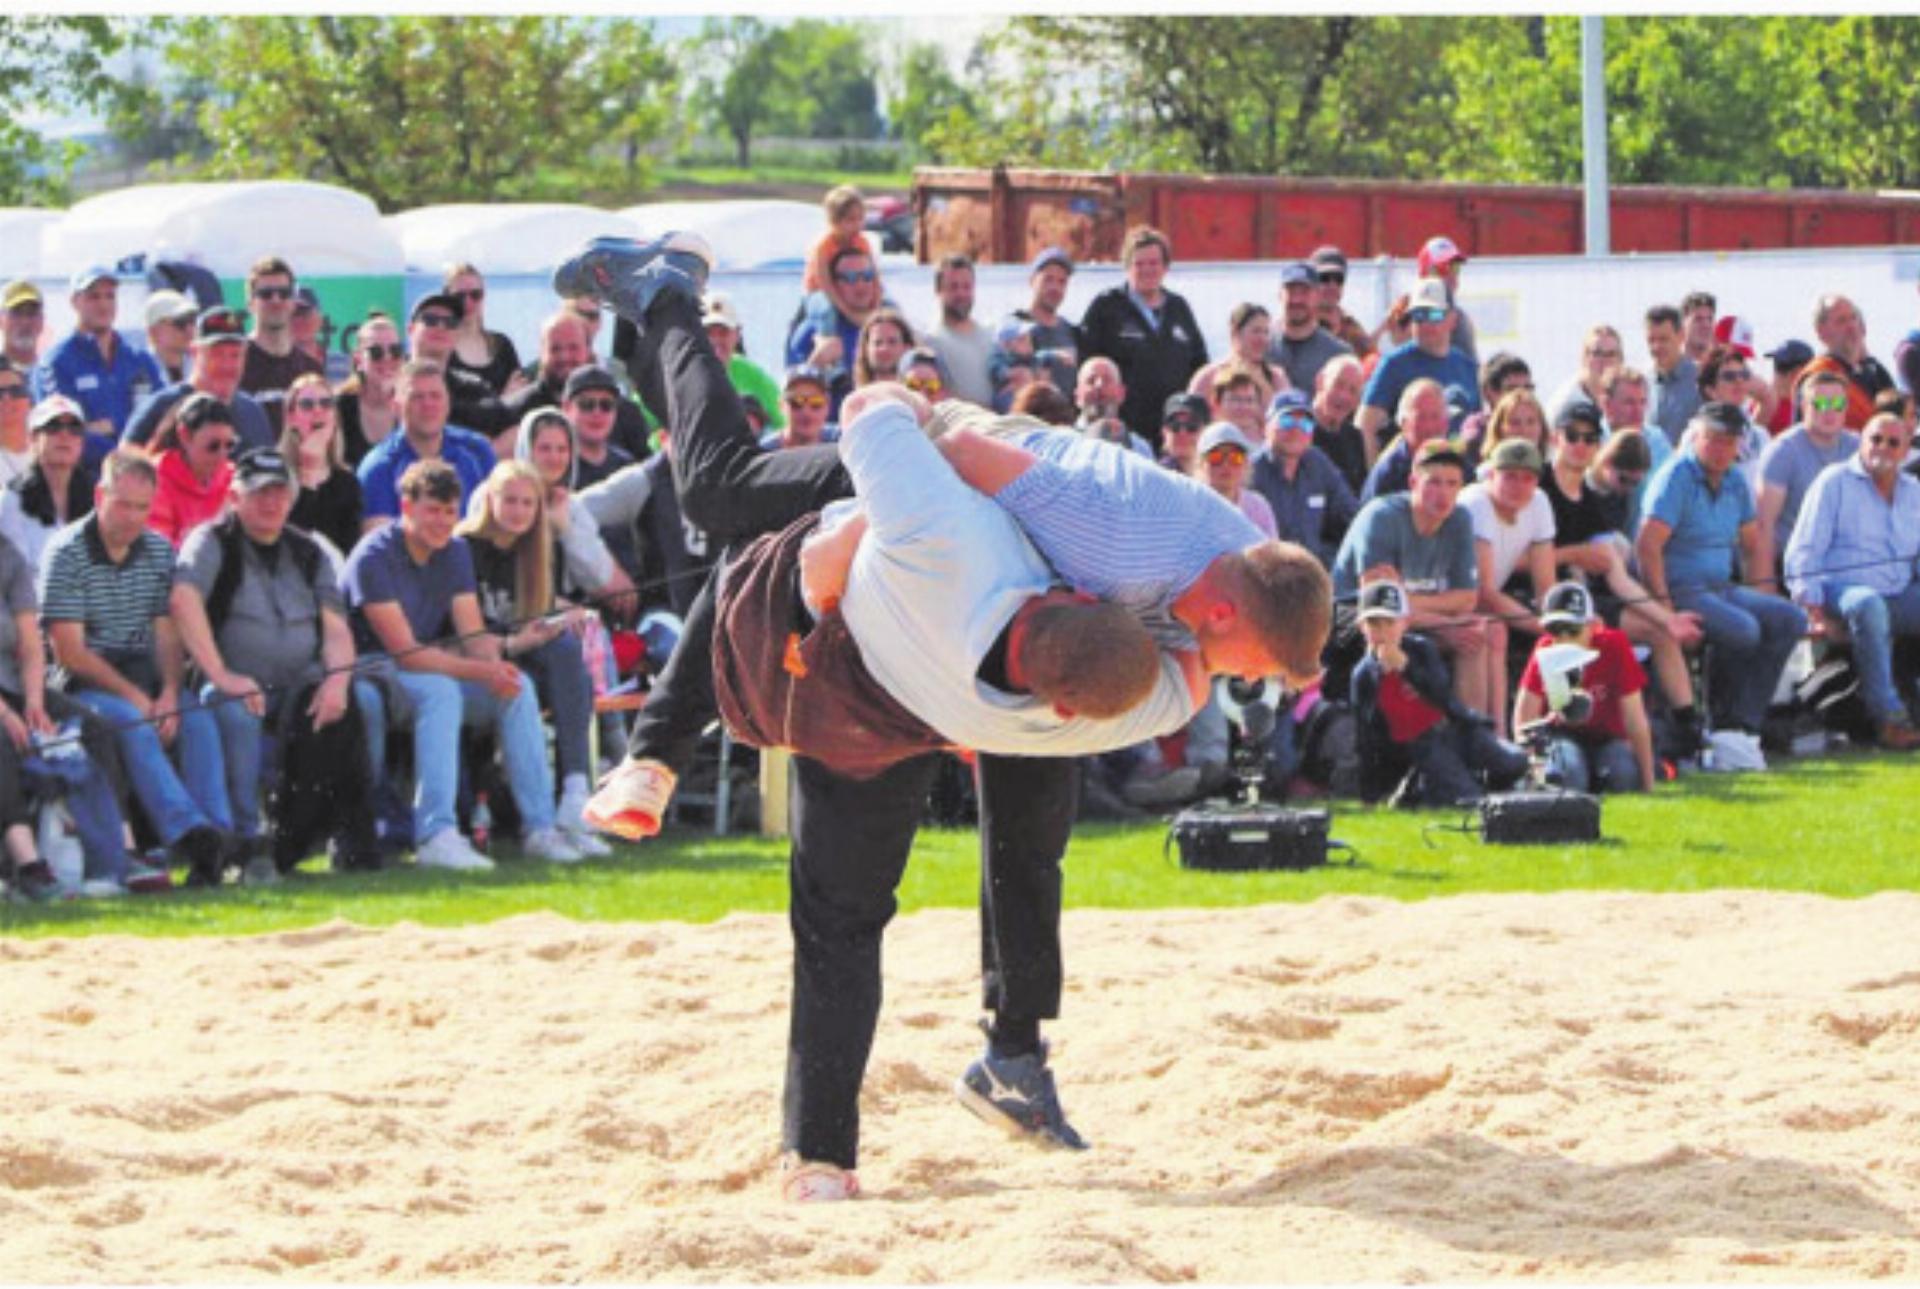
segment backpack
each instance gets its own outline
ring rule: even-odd
[[[221,564],[205,602],[205,608],[212,631],[217,636],[229,613],[242,576],[245,536],[237,517],[230,514],[216,522],[213,532],[221,550]],[[320,566],[326,556],[317,542],[302,531],[288,525],[282,532],[281,543],[290,555],[305,584],[310,588],[316,587]]]

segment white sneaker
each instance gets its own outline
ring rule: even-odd
[[[610,856],[614,853],[614,848],[590,829],[583,828],[562,828],[568,842],[586,858],[602,858]]]
[[[453,826],[442,829],[426,842],[415,849],[415,863],[422,867],[432,867],[460,871],[487,871],[494,868],[493,861],[473,848],[462,834]]]
[[[569,775],[563,784],[556,811],[555,825],[572,836],[587,829],[583,818],[590,794],[588,782],[584,774]]]
[[[578,862],[585,857],[559,828],[547,827],[530,833],[522,839],[522,850],[528,857],[549,862],[568,864]]]
[[[1702,758],[1703,767],[1718,772],[1766,771],[1767,766],[1758,736],[1743,730],[1714,730],[1707,735],[1707,747]]]

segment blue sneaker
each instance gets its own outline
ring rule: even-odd
[[[649,305],[662,291],[680,291],[698,304],[714,260],[710,246],[698,234],[675,231],[649,241],[610,237],[597,238],[555,270],[552,283],[555,293],[565,298],[592,296],[635,324],[641,323]]]
[[[997,1058],[990,1051],[971,1064],[953,1088],[961,1104],[981,1119],[1013,1136],[1047,1148],[1085,1150],[1088,1144],[1067,1121],[1059,1102],[1053,1077],[1046,1064],[1047,1048],[1043,1042],[1038,1052],[1012,1058]]]

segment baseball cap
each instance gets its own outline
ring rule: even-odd
[[[293,298],[296,312],[306,309],[319,309],[319,302],[317,294],[312,287],[304,284],[296,287]]]
[[[1029,278],[1050,266],[1058,265],[1071,274],[1074,270],[1074,264],[1066,251],[1056,246],[1050,246],[1039,252],[1032,262],[1029,272]]]
[[[1741,408],[1731,403],[1716,400],[1702,404],[1692,418],[1692,422],[1702,425],[1706,430],[1738,435],[1744,433],[1747,423],[1745,415]]]
[[[1714,327],[1713,338],[1716,344],[1731,346],[1745,358],[1752,359],[1755,355],[1754,331],[1749,321],[1733,315],[1727,315],[1718,319]]]
[[[1221,446],[1233,446],[1250,456],[1253,451],[1253,445],[1237,427],[1228,422],[1220,421],[1209,425],[1200,438],[1197,449],[1202,456]]]
[[[1205,398],[1195,394],[1179,392],[1169,396],[1164,406],[1161,422],[1163,426],[1177,422],[1184,428],[1199,429],[1207,424],[1211,416],[1211,410]]]
[[[830,390],[831,386],[827,373],[819,367],[811,364],[802,364],[787,369],[782,386],[783,392],[790,389],[797,383],[809,383],[817,385],[824,391]]]
[[[227,306],[217,306],[200,314],[197,320],[195,332],[196,343],[204,345],[222,343],[245,343],[247,338],[242,327],[239,315]]]
[[[1420,277],[1428,277],[1434,269],[1456,262],[1465,263],[1467,258],[1450,238],[1441,235],[1428,239],[1419,252],[1417,258],[1417,272]]]
[[[293,486],[293,476],[290,466],[283,454],[274,448],[258,447],[246,451],[239,455],[235,462],[234,484],[243,492],[252,492],[264,487],[276,485]]]
[[[1400,582],[1392,580],[1380,580],[1365,584],[1360,588],[1357,607],[1357,618],[1362,621],[1372,618],[1404,619],[1410,617],[1410,606],[1405,589]]]
[[[1584,584],[1574,581],[1564,581],[1556,584],[1550,588],[1543,599],[1540,620],[1544,627],[1558,624],[1583,625],[1595,621],[1597,617],[1591,593]]]
[[[1776,370],[1790,370],[1803,366],[1812,361],[1815,355],[1813,350],[1806,342],[1796,339],[1788,339],[1764,355],[1772,362]]]
[[[1544,462],[1536,446],[1527,440],[1519,438],[1507,438],[1497,443],[1486,459],[1488,468],[1493,470],[1512,469],[1523,469],[1537,474],[1542,470]]]
[[[449,311],[457,322],[464,318],[464,303],[457,297],[446,293],[436,292],[421,297],[414,305],[409,314],[409,324],[417,322],[423,312],[431,308],[437,308]]]
[[[1435,278],[1423,278],[1413,287],[1408,298],[1408,317],[1413,321],[1442,321],[1452,307],[1447,295],[1445,283]],[[1441,317],[1432,317],[1437,312]]]
[[[1412,468],[1417,469],[1432,464],[1451,464],[1465,472],[1468,468],[1467,460],[1460,446],[1453,439],[1431,439],[1415,449]]]
[[[1563,406],[1555,417],[1553,423],[1555,429],[1565,428],[1577,422],[1583,423],[1591,428],[1600,429],[1604,423],[1602,412],[1593,403],[1585,399],[1574,399]]]
[[[73,400],[63,395],[56,394],[43,399],[32,408],[29,418],[29,432],[37,431],[54,421],[66,416],[85,425],[86,418],[83,409]]]
[[[576,368],[569,373],[563,388],[562,401],[570,401],[586,391],[597,390],[612,392],[617,396],[621,390],[614,375],[604,367],[597,364],[587,364]]]
[[[175,321],[191,319],[197,314],[197,307],[181,293],[169,290],[162,290],[149,295],[144,308],[145,325],[151,327],[163,321]]]
[[[704,327],[722,326],[734,332],[742,331],[740,318],[729,296],[724,293],[715,292],[705,295],[702,304],[702,323]]]
[[[1316,286],[1318,282],[1318,274],[1312,265],[1303,261],[1296,261],[1283,266],[1280,273],[1280,283],[1283,288],[1294,286]]]
[[[1348,260],[1339,247],[1331,245],[1325,245],[1316,249],[1309,258],[1309,263],[1319,272],[1337,271],[1344,274],[1348,271]]]
[[[70,277],[69,286],[72,293],[84,292],[100,281],[109,281],[118,282],[118,276],[112,269],[102,265],[91,265],[74,272]]]
[[[1266,423],[1275,425],[1285,414],[1292,413],[1304,415],[1311,419],[1312,415],[1312,404],[1305,392],[1297,389],[1286,389],[1275,394],[1269,404],[1265,414]]]
[[[9,282],[0,293],[0,309],[10,310],[23,304],[44,304],[43,294],[32,282],[22,279]]]

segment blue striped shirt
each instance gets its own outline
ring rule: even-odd
[[[1831,592],[1850,585],[1865,585],[1886,598],[1900,594],[1913,582],[1920,553],[1920,481],[1902,471],[1898,474],[1894,499],[1886,501],[1857,457],[1822,471],[1808,490],[1785,550],[1785,571],[1794,599],[1803,604],[1833,609]]]
[[[997,496],[1058,574],[1078,589],[1123,606],[1140,618],[1164,647],[1193,648],[1192,634],[1172,618],[1171,607],[1217,557],[1263,542],[1264,534],[1233,505],[1197,481],[1174,473],[1122,447],[1059,430],[1033,430],[1011,439],[1040,459]]]

